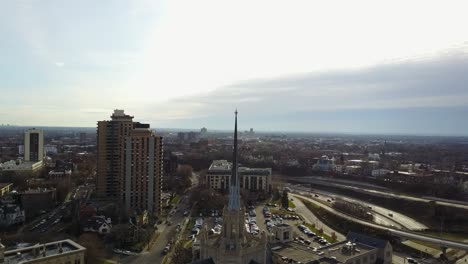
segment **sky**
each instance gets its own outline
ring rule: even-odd
[[[336,0],[274,1],[173,0],[167,1],[145,0],[16,0],[0,2],[0,124],[95,127],[97,120],[107,120],[114,109],[123,109],[137,121],[150,123],[154,128],[232,129],[234,108],[239,110],[239,126],[240,130],[320,132],[443,135],[468,135],[468,29],[468,1],[399,1],[340,1]]]

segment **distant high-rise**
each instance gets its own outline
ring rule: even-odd
[[[42,130],[33,128],[34,129],[29,129],[25,132],[24,147],[24,160],[28,162],[30,161],[34,162],[38,162],[43,160],[45,155],[44,148],[44,134]]]
[[[140,209],[155,213],[159,212],[162,182],[162,161],[163,157],[162,148],[162,138],[156,135],[149,129],[149,125],[133,122],[133,116],[126,115],[123,110],[115,110],[110,121],[98,121],[97,144],[97,168],[96,189],[98,197],[109,199],[124,204],[127,210],[131,210]]]
[[[80,132],[82,133],[79,133],[80,142],[86,142],[87,136],[88,135],[84,132]]]

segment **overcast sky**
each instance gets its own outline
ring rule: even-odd
[[[239,108],[239,126],[242,130],[252,127],[256,130],[365,133],[441,134],[468,135],[468,29],[468,1],[357,1],[310,0],[300,1],[222,1],[88,0],[15,0],[0,2],[0,123],[22,125],[76,126],[94,127],[98,120],[108,119],[114,108],[123,109],[138,121],[151,123],[152,127],[231,129],[234,108]]]

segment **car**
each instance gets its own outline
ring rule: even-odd
[[[313,195],[316,197],[319,197],[319,195],[317,194]]]
[[[164,255],[168,253],[170,249],[171,248],[167,246],[163,249],[162,254]]]
[[[388,216],[393,217],[393,214],[392,213],[388,213]]]
[[[407,263],[414,264],[418,264],[418,263],[415,259],[408,257],[407,259],[406,257]]]

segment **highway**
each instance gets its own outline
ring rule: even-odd
[[[419,231],[428,229],[428,227],[414,219],[395,211],[390,210],[386,208],[373,204],[369,202],[360,200],[339,194],[337,194],[327,191],[318,190],[314,189],[313,192],[321,195],[315,199],[320,199],[325,202],[330,199],[338,197],[346,201],[358,203],[362,204],[367,207],[373,213],[374,217],[374,222],[377,224],[383,225],[394,228],[402,229],[406,229],[415,231]],[[293,189],[301,191],[308,192],[311,190],[309,188],[296,186],[288,186]]]
[[[395,193],[391,192],[391,191],[381,187],[377,188],[375,185],[358,183],[351,181],[348,181],[336,179],[323,178],[323,177],[306,176],[295,179],[297,181],[310,184],[311,183],[328,186],[333,186],[339,188],[346,189],[350,189],[358,192],[365,193],[377,196],[384,197],[398,198],[407,200],[423,202],[429,202],[433,201],[437,204],[446,206],[451,207],[460,208],[468,210],[468,205],[457,201],[450,201],[437,199],[437,200],[426,198],[428,197],[418,197]],[[359,187],[349,185],[351,184],[360,184]],[[349,184],[344,183],[349,182]]]
[[[375,224],[351,217],[348,215],[338,212],[326,204],[310,198],[300,195],[292,193],[291,196],[297,198],[301,198],[307,200],[316,204],[320,206],[326,210],[336,215],[354,222],[371,227],[378,229],[387,231],[391,233],[392,235],[403,238],[416,240],[428,242],[445,247],[450,248],[458,249],[468,251],[468,243],[459,242],[422,235],[414,232],[408,231],[404,231]]]
[[[315,224],[316,228],[322,228],[324,232],[325,233],[330,235],[334,232],[337,236],[337,240],[339,241],[343,241],[346,239],[344,235],[334,230],[321,221],[306,207],[302,201],[298,199],[294,199],[294,203],[296,206],[295,211],[302,216],[303,216],[307,223]]]

